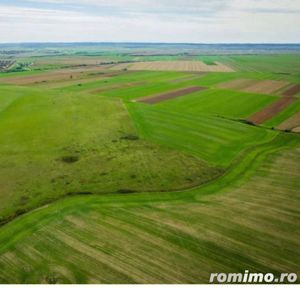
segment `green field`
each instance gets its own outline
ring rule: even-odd
[[[236,69],[240,71],[264,73],[270,73],[280,75],[286,75],[299,74],[299,69],[300,61],[299,57],[294,57],[296,56],[288,54],[284,54],[272,55],[267,54],[265,55],[238,55],[218,56],[202,56],[196,57],[200,60],[210,63],[219,62],[223,62],[228,64]]]
[[[111,99],[90,94],[80,94],[76,95],[51,92],[44,92],[34,89],[8,86],[1,88],[6,97],[11,97],[11,103],[6,103],[0,114],[0,142],[1,164],[0,182],[2,187],[0,213],[3,221],[47,202],[52,201],[64,195],[75,193],[97,193],[145,191],[168,190],[180,189],[205,182],[218,175],[221,171],[207,163],[188,154],[181,153],[140,139],[135,128],[123,103],[117,98]]]
[[[299,243],[297,229],[299,217],[297,212],[298,208],[297,193],[300,187],[298,178],[300,154],[299,145],[295,148],[296,139],[291,136],[278,139],[261,149],[255,157],[260,166],[250,173],[243,170],[251,166],[248,161],[247,167],[238,164],[239,175],[234,171],[208,187],[177,193],[159,193],[121,196],[114,195],[103,197],[81,196],[62,201],[22,217],[3,227],[0,233],[1,250],[0,265],[0,277],[2,282],[42,283],[112,283],[186,283],[207,282],[211,270],[223,272],[242,272],[244,268],[258,272],[294,272],[299,267]],[[282,151],[275,151],[284,146],[291,149]],[[274,152],[266,158],[267,150]],[[248,154],[249,160],[255,154]],[[297,231],[291,236],[291,230]],[[214,192],[211,196],[204,194]],[[228,189],[228,179],[231,185]],[[227,186],[226,193],[223,187]]]
[[[251,124],[247,119],[280,99],[282,94],[259,94],[219,88],[218,84],[236,79],[277,80],[285,81],[291,86],[300,83],[300,65],[298,55],[197,55],[193,53],[151,54],[147,49],[144,56],[140,51],[130,52],[126,49],[107,51],[94,49],[69,48],[59,50],[52,56],[43,50],[29,50],[17,57],[16,62],[34,63],[23,71],[7,71],[0,73],[0,283],[207,283],[211,272],[271,272],[277,275],[282,272],[299,272],[300,258],[299,249],[300,134],[280,131],[276,127],[300,110],[299,93],[295,101],[260,125]],[[202,61],[209,66],[219,62],[234,68],[235,72],[167,72],[114,70],[114,64],[131,61],[180,61]],[[141,98],[159,95],[189,87],[204,87],[205,89],[152,104],[140,103]]]
[[[247,147],[261,143],[272,139],[276,134],[275,132],[254,127],[230,120],[216,117],[199,114],[193,114],[161,108],[156,108],[150,107],[144,104],[135,104],[130,107],[131,114],[136,121],[139,130],[145,138],[195,155],[207,161],[222,167],[225,167]]]
[[[249,116],[259,109],[260,109],[278,99],[278,97],[267,95],[260,95],[248,93],[244,93],[230,90],[207,89],[207,90],[191,94],[184,97],[179,97],[171,101],[160,102],[157,106],[175,111],[180,111],[184,113],[201,114],[205,115],[206,114],[222,116],[229,118],[245,118]]]

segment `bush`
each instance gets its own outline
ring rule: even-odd
[[[129,135],[125,135],[119,138],[122,140],[137,140],[140,138],[136,135],[128,134]]]
[[[67,163],[73,163],[78,161],[79,160],[79,156],[75,155],[66,155],[68,156],[64,156],[60,159],[64,162]]]

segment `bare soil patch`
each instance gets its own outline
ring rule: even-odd
[[[181,89],[174,90],[169,92],[146,97],[140,98],[137,101],[145,103],[152,104],[158,103],[162,101],[186,95],[194,92],[199,91],[206,89],[207,88],[196,86],[191,86],[193,87],[189,87]]]
[[[296,132],[298,131],[299,133],[300,129],[300,111],[298,112],[289,118],[287,119],[279,125],[277,127],[278,129],[283,130],[287,130]]]
[[[300,91],[300,84],[297,84],[288,89],[284,92],[283,93],[284,96],[293,96],[299,93]]]
[[[247,119],[251,122],[258,125],[275,116],[275,115],[283,110],[289,105],[297,99],[293,97],[284,97],[259,111],[254,114],[250,117]]]

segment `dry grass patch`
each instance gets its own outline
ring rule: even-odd
[[[255,84],[257,82],[256,80],[248,79],[237,79],[222,83],[217,86],[218,87],[224,89],[242,90],[243,89],[250,86],[251,85]]]
[[[300,111],[298,112],[289,118],[287,119],[278,126],[277,127],[278,129],[283,130],[289,130],[295,132],[300,132]]]
[[[149,61],[147,62],[139,62],[131,63],[127,66],[123,64],[117,65],[113,68],[119,70],[125,67],[129,70],[141,70],[162,71],[183,71],[206,72],[233,72],[233,69],[221,63],[216,62],[215,65],[207,65],[200,61]]]
[[[236,79],[231,81],[219,84],[218,86],[219,88],[230,89],[246,92],[252,93],[267,94],[273,94],[285,87],[289,85],[289,83],[284,81],[265,80],[261,81],[250,79]]]
[[[218,87],[222,89],[229,89],[236,90],[244,92],[262,94],[273,94],[285,87],[289,85],[289,83],[284,81],[279,81],[267,80],[261,81],[249,79],[237,79],[231,81],[219,84]]]
[[[290,83],[283,81],[265,80],[263,81],[258,81],[258,82],[243,89],[241,90],[243,91],[253,93],[270,94],[274,93],[284,87],[288,85]]]

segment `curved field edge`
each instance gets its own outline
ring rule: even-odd
[[[137,192],[182,189],[197,185],[217,176],[221,171],[193,156],[143,140],[139,137],[126,108],[120,99],[115,98],[111,99],[94,95],[79,95],[55,93],[47,90],[43,93],[36,89],[30,88],[5,87],[5,96],[14,95],[10,100],[0,106],[0,153],[1,157],[0,172],[0,222],[4,223],[21,214],[40,206],[53,201],[68,194],[81,193],[105,194],[109,192]]]
[[[213,182],[215,191],[224,191],[230,188],[230,192],[219,192],[206,196],[200,196],[202,188],[183,192],[167,193],[96,196],[83,196],[66,199],[35,211],[5,226],[0,229],[0,282],[5,283],[176,283],[207,283],[211,272],[241,272],[243,268],[256,272],[271,272],[277,275],[281,272],[295,272],[298,265],[299,235],[294,229],[299,219],[297,193],[300,184],[296,174],[299,169],[300,150],[298,138],[283,134],[271,143],[272,148],[261,147],[249,152],[248,164],[239,168],[240,172],[250,167],[245,177],[240,178],[239,171],[231,172],[222,179],[229,177],[230,184]]]
[[[224,168],[218,168],[209,163],[205,163],[184,151],[180,151],[143,140],[129,140],[123,136],[132,136],[137,139],[135,126],[139,121],[131,121],[128,111],[120,99],[110,99],[93,95],[73,95],[69,94],[55,95],[50,91],[40,96],[38,89],[6,87],[7,91],[11,89],[19,93],[23,91],[25,95],[16,99],[7,111],[0,114],[3,120],[7,119],[10,128],[6,129],[4,123],[2,127],[5,132],[1,141],[9,153],[13,147],[18,153],[21,146],[21,153],[16,154],[16,164],[12,168],[13,173],[10,178],[3,171],[1,176],[4,183],[11,182],[18,184],[16,189],[21,195],[19,202],[17,197],[10,207],[2,203],[8,211],[1,219],[1,223],[7,223],[16,217],[44,204],[52,202],[69,194],[102,194],[122,192],[169,191],[188,188],[212,181],[222,174]],[[67,164],[62,161],[66,156],[79,156],[80,160],[71,164]],[[95,118],[106,123],[106,129],[94,125]],[[47,157],[36,155],[36,146],[43,154],[46,150]],[[103,137],[103,133],[107,134],[107,141],[98,141],[98,136]],[[33,184],[27,182],[27,178],[34,178],[39,184]],[[119,160],[112,159],[110,153],[117,153]],[[30,127],[34,118],[34,128],[28,128],[27,123],[28,117]],[[79,139],[75,141],[70,140],[69,133]],[[38,142],[35,146],[31,146],[31,138]],[[107,173],[113,162],[114,172]],[[12,192],[7,192],[10,198],[14,197]],[[54,165],[49,171],[49,161]],[[20,155],[25,156],[23,165]],[[6,161],[11,164],[11,155]],[[99,162],[97,156],[106,161]],[[28,161],[27,156],[32,164],[26,166]],[[100,173],[101,177],[96,183],[94,176],[97,180]],[[119,173],[123,165],[123,174]],[[55,182],[49,184],[49,178]],[[144,184],[139,184],[136,180],[140,180]],[[151,179],[151,175],[159,176]],[[269,138],[275,136],[275,131]],[[252,138],[259,139],[252,134]],[[5,163],[5,156],[1,159]],[[15,122],[18,128],[15,130]],[[52,150],[53,147],[60,150]],[[16,119],[15,114],[19,115]]]
[[[38,208],[20,216],[0,227],[0,252],[3,252],[30,234],[34,233],[39,227],[44,225],[54,219],[60,218],[66,209],[76,209],[76,206],[88,204],[100,204],[104,206],[118,206],[126,205],[133,206],[143,204],[161,203],[170,201],[174,203],[192,199],[198,201],[205,200],[206,196],[230,190],[234,186],[239,186],[246,182],[255,172],[258,167],[264,162],[269,155],[279,151],[288,149],[299,145],[300,136],[286,133],[281,133],[270,142],[251,148],[244,152],[244,157],[235,160],[235,161],[225,174],[217,179],[202,186],[175,192],[160,192],[124,194],[123,195],[117,194],[93,195],[74,195],[63,198],[57,199],[57,201]]]
[[[93,195],[100,196],[107,196],[111,194],[117,196],[121,193],[143,193],[148,194],[148,192],[154,193],[157,192],[165,194],[181,191],[187,192],[188,190],[201,189],[201,194],[204,195],[204,194],[216,192],[215,187],[219,187],[219,184],[226,186],[232,179],[236,179],[241,175],[243,179],[250,170],[246,166],[254,164],[254,160],[258,164],[257,156],[260,156],[269,151],[272,151],[277,148],[282,147],[287,143],[278,139],[285,135],[284,133],[278,135],[270,141],[259,144],[255,146],[251,146],[240,152],[226,169],[207,180],[189,187],[188,189],[184,189],[154,190],[137,190],[137,191],[125,189],[124,190],[120,189],[115,192],[106,192],[97,194],[91,191],[79,192],[75,192],[63,194],[61,196],[44,201],[40,204],[27,209],[24,208],[20,211],[18,211],[14,214],[2,218],[0,227],[9,223],[19,217],[28,214],[34,209],[38,209],[46,204],[50,204],[60,200],[74,196],[84,195],[85,196]],[[164,198],[160,194],[159,197]]]

